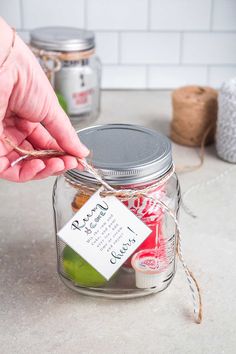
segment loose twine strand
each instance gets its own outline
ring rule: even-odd
[[[101,176],[98,170],[91,166],[85,159],[77,158],[78,162],[105,188],[101,193],[102,196],[115,196],[123,201],[142,196],[142,197],[150,199],[155,203],[159,204],[162,209],[168,213],[175,223],[177,231],[177,244],[176,251],[185,273],[191,294],[194,312],[194,319],[197,324],[200,324],[202,320],[203,305],[202,304],[201,290],[195,277],[188,267],[183,256],[182,245],[182,240],[179,222],[171,209],[162,201],[148,194],[151,191],[164,184],[176,171],[173,165],[166,175],[158,180],[155,184],[141,189],[115,189],[106,182]],[[61,156],[68,155],[64,152],[55,150],[27,150],[20,148],[13,143],[9,138],[5,137],[5,141],[16,151],[22,155],[17,159],[11,163],[12,167],[27,158],[39,158]],[[82,184],[69,180],[68,182],[78,188]]]
[[[192,172],[201,168],[204,162],[205,156],[205,152],[206,140],[208,137],[208,136],[214,127],[216,123],[212,123],[214,124],[209,125],[207,129],[205,131],[202,137],[200,147],[199,154],[199,158],[200,162],[195,165],[179,165],[176,167],[176,171],[177,173],[188,172]]]

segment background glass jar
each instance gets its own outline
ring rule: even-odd
[[[54,56],[58,59],[60,64],[54,73],[49,77],[62,106],[68,114],[74,127],[79,128],[97,119],[100,111],[100,95],[101,73],[101,64],[99,59],[95,54],[95,40],[94,33],[90,31],[82,30],[76,28],[52,27],[34,29],[29,36],[31,36],[30,43],[34,52],[38,55],[36,49],[44,50],[48,55],[40,55],[40,62],[45,69],[50,71],[50,58]],[[45,59],[49,64],[45,64]]]
[[[149,193],[149,198],[143,197],[133,198],[123,203],[134,213],[151,229],[151,233],[108,282],[92,267],[57,236],[58,271],[64,283],[79,292],[91,295],[119,298],[137,297],[164,290],[170,283],[175,273],[176,264],[175,260],[176,250],[176,241],[177,233],[175,224],[171,217],[165,212],[160,207],[152,198],[157,198],[166,204],[177,217],[180,199],[179,186],[177,176],[173,173],[163,185],[152,188]],[[173,167],[170,142],[166,137],[152,130],[133,125],[110,124],[88,128],[79,132],[79,136],[83,143],[87,145],[93,153],[93,165],[101,171],[104,179],[111,185],[116,188],[142,189],[148,186],[154,186],[158,180],[168,175]],[[54,185],[53,198],[56,234],[84,204],[99,186],[94,177],[85,171],[70,170],[63,176],[58,177]],[[135,257],[145,250],[149,250],[149,255],[155,254],[155,259],[159,265],[155,269],[154,284],[143,277],[138,279],[135,263]],[[148,256],[143,265],[150,261]]]

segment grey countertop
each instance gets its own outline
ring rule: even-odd
[[[23,184],[0,181],[0,218],[1,222],[0,237],[0,354],[68,353],[91,354],[183,354],[187,353],[210,354],[218,353],[232,354],[236,352],[236,284],[235,280],[236,268],[235,256],[236,232],[235,212],[236,208],[236,166],[219,160],[216,155],[214,145],[206,148],[206,158],[202,168],[194,172],[179,175],[183,193],[187,192],[184,197],[185,204],[196,214],[197,218],[193,219],[182,210],[180,221],[182,229],[183,247],[186,260],[198,279],[202,289],[204,308],[204,319],[201,325],[194,324],[192,320],[192,303],[184,274],[180,264],[175,278],[170,287],[162,293],[134,300],[110,300],[93,298],[80,295],[65,287],[58,277],[56,271],[56,255],[52,215],[51,194],[54,178]],[[124,122],[141,124],[161,131],[168,134],[171,114],[170,94],[166,92],[154,92],[110,91],[102,93],[102,112],[98,123]],[[173,153],[176,166],[194,164],[198,162],[197,150],[173,144]]]

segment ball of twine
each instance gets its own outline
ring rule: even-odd
[[[218,156],[224,160],[232,163],[236,163],[236,77],[222,84],[219,94],[219,107],[217,124],[216,141],[216,148]]]
[[[173,115],[171,126],[171,139],[178,144],[195,147],[201,146],[205,136],[205,145],[213,142],[216,128],[217,108],[217,91],[209,87],[191,86],[186,86],[173,91],[172,97]]]

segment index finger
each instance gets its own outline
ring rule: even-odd
[[[71,155],[82,158],[88,156],[89,152],[88,148],[84,145],[82,143],[79,139],[77,134],[74,129],[68,117],[61,107],[57,101],[55,104],[51,105],[49,111],[45,117],[41,122],[55,140],[62,150],[66,152]]]

